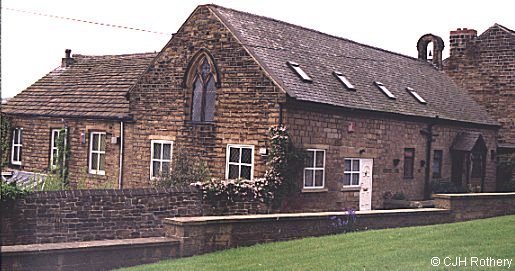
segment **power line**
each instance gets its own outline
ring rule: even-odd
[[[163,35],[167,35],[169,36],[173,35],[172,33],[168,33],[155,31],[139,28],[125,26],[113,24],[98,22],[86,20],[67,17],[49,14],[43,13],[24,10],[19,9],[15,9],[6,7],[2,7],[2,9],[22,13],[40,16],[58,19],[67,20],[97,25],[101,26],[117,28],[131,30],[144,32]]]
[[[144,29],[125,26],[106,23],[90,21],[86,20],[43,13],[11,8],[6,7],[2,7],[2,9],[17,12],[34,15],[41,16],[58,19],[67,20],[103,26],[144,32],[162,35],[172,36],[176,39],[180,39],[184,40],[193,39],[212,42],[214,40],[205,38],[188,36],[189,37],[181,37],[175,34],[177,33],[168,33],[149,30]],[[242,43],[242,45],[255,48],[266,49],[278,51],[293,52],[299,53],[303,53],[328,57],[344,58],[356,60],[378,62],[389,62],[386,60],[382,60],[380,59],[356,57],[345,55],[340,54],[324,53],[314,52],[298,48],[271,47],[262,45],[254,44]],[[420,65],[426,65],[426,63],[420,63]]]

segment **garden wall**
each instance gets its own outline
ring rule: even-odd
[[[80,190],[35,192],[14,201],[2,202],[1,209],[1,245],[33,244],[131,238],[155,237],[164,235],[162,222],[164,218],[174,217],[231,214],[250,214],[268,211],[260,208],[258,203],[219,204],[215,208],[208,204],[203,204],[201,192],[192,187],[186,187],[164,188],[129,189],[117,190]]]

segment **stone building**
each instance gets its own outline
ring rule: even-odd
[[[70,181],[85,180],[91,186],[136,187],[149,186],[155,177],[168,171],[176,153],[181,153],[191,158],[200,157],[206,162],[212,176],[218,178],[253,178],[263,176],[269,145],[267,133],[269,126],[287,126],[295,146],[306,151],[307,156],[304,167],[298,174],[298,187],[284,204],[283,210],[337,210],[344,207],[381,208],[385,196],[399,192],[411,199],[422,199],[428,196],[430,179],[442,179],[483,191],[493,191],[495,187],[495,161],[490,154],[495,152],[499,124],[462,89],[441,71],[443,42],[437,36],[425,35],[418,41],[419,59],[406,56],[276,20],[214,5],[201,5],[195,10],[159,53],[115,56],[65,56],[63,65],[8,102],[2,110],[13,118],[12,166],[26,171],[44,171],[52,164],[53,129],[66,126],[71,150],[68,160]],[[434,58],[428,62],[427,49],[429,44],[433,45]]]
[[[510,154],[515,160],[515,42],[515,32],[497,23],[478,36],[476,30],[464,28],[450,31],[450,57],[444,61],[444,70],[459,86],[468,91],[474,100],[486,108],[487,112],[501,124],[497,140],[497,150],[499,154]],[[515,169],[511,175],[515,178]]]

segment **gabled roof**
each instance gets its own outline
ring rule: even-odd
[[[128,90],[145,70],[157,53],[143,53],[141,54],[111,55],[97,56],[73,55],[74,64],[67,67],[58,67],[13,98],[3,105],[2,111],[6,113],[41,116],[73,117],[90,118],[119,119],[127,118],[129,113],[129,102],[126,96]]]
[[[483,145],[485,144],[483,139],[480,133],[470,132],[463,132],[456,135],[456,136],[451,147],[451,150],[470,152],[474,149],[478,143]]]
[[[392,113],[411,116],[426,117],[443,119],[490,125],[499,125],[496,121],[463,90],[456,86],[446,74],[424,61],[305,28],[273,19],[213,5],[207,5],[223,22],[247,49],[265,70],[289,95],[297,100],[327,104],[345,108]],[[297,63],[312,78],[312,82],[303,81],[287,64],[288,60]],[[335,71],[340,72],[355,86],[356,91],[347,91],[332,73]],[[395,95],[396,99],[388,99],[373,82],[381,82]],[[406,90],[407,86],[411,88],[427,101],[427,104],[421,104]]]

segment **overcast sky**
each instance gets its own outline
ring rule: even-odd
[[[448,56],[449,31],[458,28],[474,28],[480,33],[496,23],[515,30],[515,1],[501,0],[476,1],[468,0],[423,1],[377,0],[341,1],[332,0],[302,1],[256,0],[241,1],[231,0],[213,0],[209,2],[193,0],[183,1],[150,0],[140,1],[101,0],[2,0],[1,45],[1,77],[2,97],[12,97],[59,65],[66,49],[72,49],[72,53],[92,55],[134,53],[160,51],[171,36],[102,26],[11,11],[5,8],[18,9],[85,20],[144,29],[160,32],[175,33],[198,4],[212,3],[285,21],[388,50],[411,56],[416,57],[416,42],[423,34],[430,33],[441,36],[446,44],[444,57]]]

